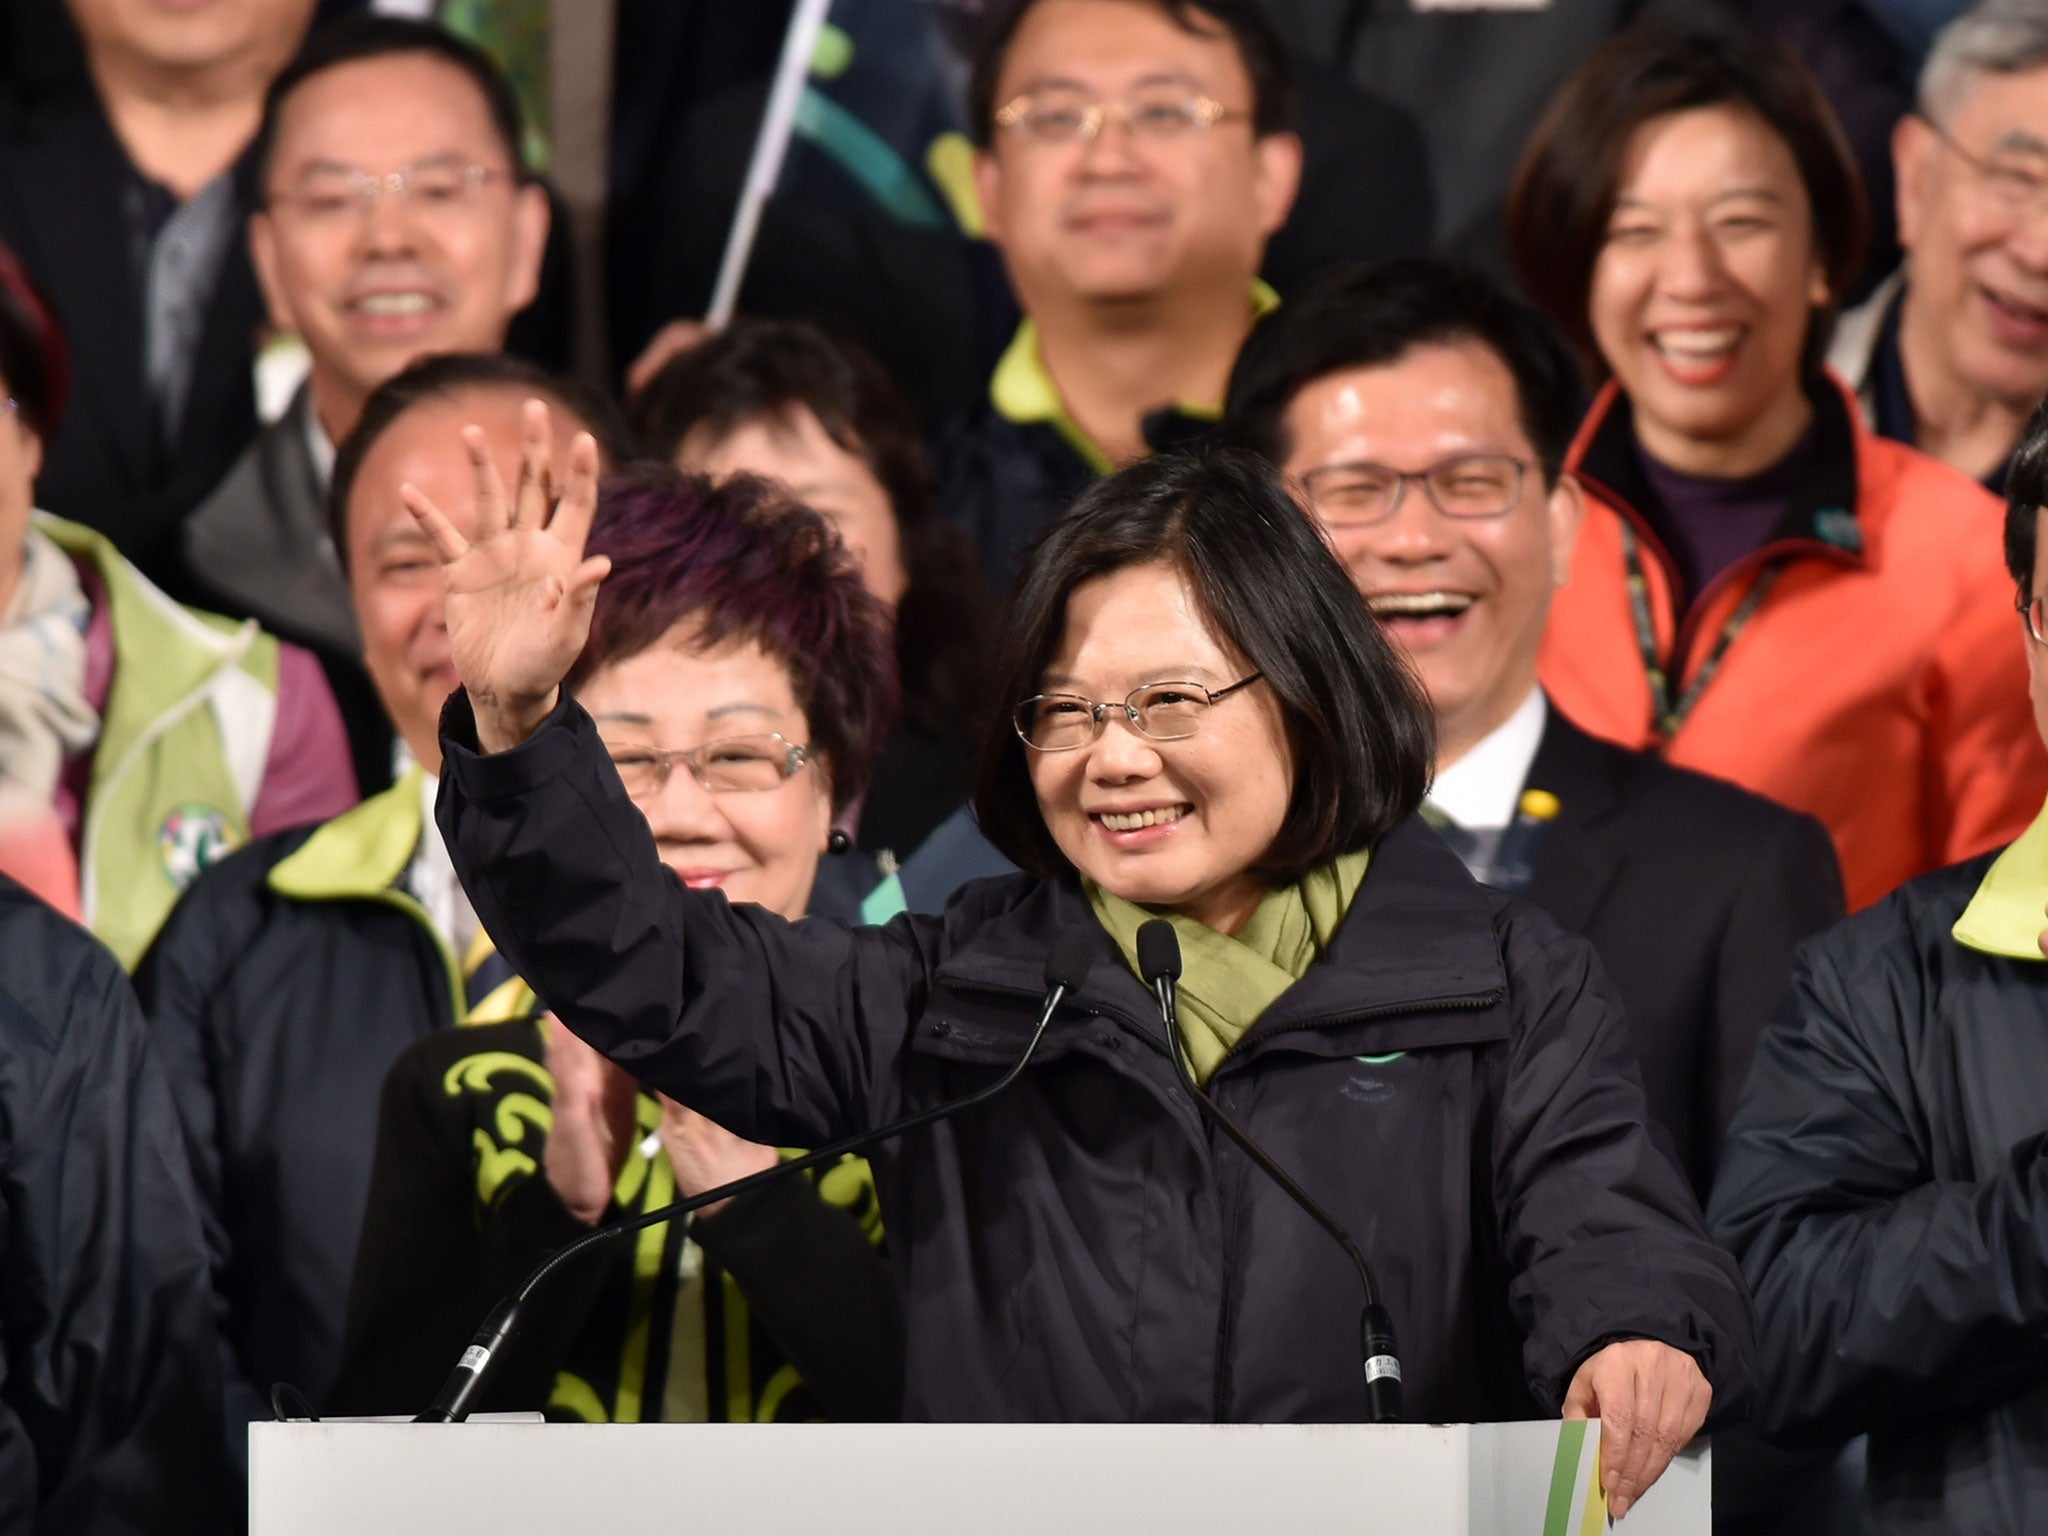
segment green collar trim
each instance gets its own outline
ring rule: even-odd
[[[898,875],[892,871],[861,901],[859,910],[863,924],[880,927],[907,909],[907,900]]]
[[[1023,320],[995,368],[990,385],[990,400],[999,414],[1014,424],[1044,423],[1054,427],[1096,474],[1107,475],[1116,467],[1108,455],[1073,420],[1043,360],[1036,323],[1028,317]],[[1280,305],[1279,294],[1263,280],[1255,281],[1252,291],[1254,319],[1262,318]],[[1203,421],[1220,419],[1220,404],[1201,402],[1179,402],[1177,410]]]
[[[2048,805],[2030,826],[1998,856],[1952,930],[1953,937],[1967,948],[2005,958],[2040,963],[2045,961],[2039,939],[2048,925]]]
[[[268,885],[280,894],[302,900],[328,900],[387,897],[406,870],[417,849],[423,829],[423,770],[415,764],[390,788],[320,826],[299,848],[272,868]]]

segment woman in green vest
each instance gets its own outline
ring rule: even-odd
[[[61,415],[68,378],[63,339],[14,257],[0,246],[0,779],[29,804],[55,809],[78,861],[78,905],[93,930],[132,970],[184,887],[206,866],[257,835],[328,818],[356,803],[356,786],[339,712],[317,661],[255,626],[175,604],[90,526],[93,508],[65,508],[77,522],[33,510],[43,443]]]

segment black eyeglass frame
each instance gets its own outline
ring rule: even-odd
[[[2035,595],[2023,588],[2016,595],[2015,606],[2031,639],[2037,644],[2048,647],[2048,623],[2048,596]]]

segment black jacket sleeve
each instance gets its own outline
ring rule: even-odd
[[[0,1128],[0,1530],[116,1536],[232,1530],[240,1518],[222,1432],[220,1372],[200,1214],[170,1097],[136,1002],[116,961],[84,932],[0,881]]]
[[[902,1417],[904,1372],[904,1316],[898,1289],[883,1257],[855,1214],[828,1202],[806,1175],[793,1175],[736,1199],[718,1213],[695,1222],[693,1234],[706,1253],[735,1279],[750,1308],[833,1419],[841,1421],[890,1421]]]
[[[1631,1337],[1657,1340],[1694,1356],[1715,1392],[1709,1427],[1734,1421],[1744,1413],[1753,1385],[1753,1325],[1747,1296],[1733,1261],[1710,1240],[1690,1186],[1662,1140],[1651,1135],[1645,1098],[1619,1004],[1589,945],[1567,939],[1545,915],[1528,908],[1507,929],[1510,984],[1523,992],[1494,1138],[1494,1180],[1505,1254],[1512,1272],[1509,1298],[1524,1332],[1524,1366],[1530,1389],[1548,1412],[1558,1412],[1577,1366],[1604,1345]]]
[[[1714,1040],[1703,1070],[1698,1123],[1709,1129],[1708,1153],[1716,1151],[1732,1119],[1749,1067],[1766,1024],[1780,1009],[1790,984],[1794,953],[1801,943],[1841,920],[1845,899],[1839,863],[1831,837],[1817,821],[1801,816],[1772,818],[1782,830],[1757,844],[1731,903],[1729,920],[1717,957]]]
[[[643,815],[627,800],[587,713],[567,698],[528,742],[509,752],[479,756],[466,694],[456,693],[443,714],[444,767],[437,816],[465,888],[497,946],[561,1021],[644,1083],[762,1145],[818,1146],[887,1121],[900,1099],[900,1061],[928,984],[931,919],[900,917],[884,929],[853,929],[817,918],[795,925],[753,906],[732,906],[718,893],[689,891],[662,866]]]

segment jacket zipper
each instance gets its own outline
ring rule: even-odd
[[[1263,1031],[1249,1031],[1228,1049],[1209,1078],[1212,1085],[1232,1058],[1246,1044],[1306,1030],[1341,1026],[1399,1014],[1477,1011],[1498,1005],[1505,996],[1504,989],[1497,988],[1484,992],[1379,1005],[1345,1014],[1308,1019]],[[1211,1422],[1224,1423],[1230,1382],[1229,1345],[1235,1319],[1229,1271],[1230,1212],[1224,1208],[1222,1182],[1218,1178],[1219,1216],[1219,1272],[1224,1276],[1218,1317],[1212,1387]],[[1088,1007],[1077,1002],[1075,1006],[1091,1017],[1115,1018],[1164,1055],[1164,1019],[1158,1040],[1118,1009],[1110,1007]],[[963,988],[1004,995],[1031,996],[1026,990],[999,984],[970,981],[955,977],[952,984]],[[1209,1120],[1197,1111],[1214,1178],[1216,1142]]]
[[[1738,559],[1711,579],[1693,596],[1682,619],[1674,613],[1674,637],[1670,654],[1662,659],[1675,695],[1690,684],[1690,655],[1702,619],[1714,598],[1739,577],[1770,562],[1803,554],[1849,564],[1844,551],[1817,539],[1799,538],[1772,541]],[[1617,515],[1630,524],[1641,546],[1649,550],[1664,579],[1664,597],[1667,608],[1675,608],[1673,597],[1680,585],[1677,568],[1666,547],[1634,505],[1617,491],[1589,476],[1581,477]]]
[[[1243,1047],[1296,1032],[1341,1026],[1401,1014],[1476,1011],[1498,1005],[1505,997],[1504,989],[1493,989],[1482,993],[1463,994],[1382,1005],[1345,1014],[1307,1019],[1264,1030],[1250,1029],[1228,1048],[1211,1075],[1212,1083],[1235,1054]]]
[[[1675,636],[1672,660],[1679,670],[1675,674],[1681,689],[1690,683],[1691,650],[1712,599],[1742,576],[1753,571],[1759,574],[1771,561],[1788,560],[1801,555],[1830,557],[1839,560],[1842,553],[1817,539],[1787,539],[1768,543],[1733,563],[1712,579],[1695,595]],[[1667,568],[1667,594],[1677,589]]]
[[[1260,1041],[1307,1029],[1343,1025],[1399,1013],[1475,1011],[1497,1005],[1505,995],[1501,988],[1486,993],[1424,1000],[1415,1003],[1382,1005],[1345,1015],[1285,1025],[1256,1035]],[[1235,1320],[1227,1238],[1231,1225],[1229,1213],[1221,1210],[1222,1184],[1218,1180],[1220,1231],[1224,1244],[1218,1255],[1220,1270],[1224,1277],[1218,1322],[1212,1390],[1212,1422],[1224,1423],[1230,1383],[1230,1342]],[[1213,1085],[1234,1054],[1254,1036],[1249,1032],[1228,1048],[1209,1078]],[[1215,1148],[1214,1132],[1205,1116],[1203,1122],[1213,1165]]]

